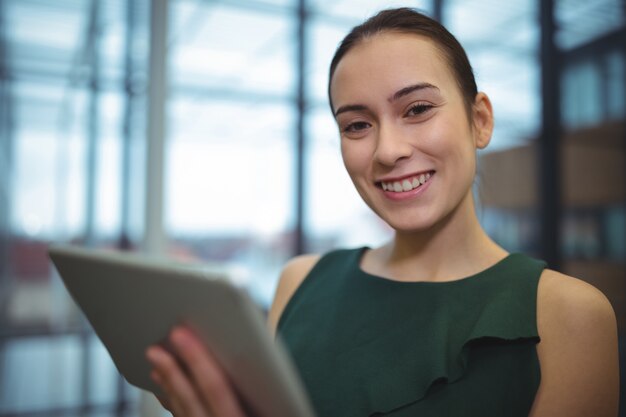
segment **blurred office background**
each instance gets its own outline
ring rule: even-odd
[[[391,233],[361,202],[342,167],[337,134],[326,100],[327,67],[336,46],[348,29],[383,7],[414,6],[441,20],[465,45],[476,71],[479,88],[489,93],[495,106],[496,128],[491,146],[482,154],[477,189],[481,220],[493,237],[510,251],[523,251],[548,260],[552,266],[592,282],[609,296],[618,315],[621,339],[626,336],[626,223],[625,219],[626,5],[620,0],[413,1],[339,0],[0,0],[0,416],[141,415],[139,393],[120,379],[107,354],[76,309],[45,256],[49,242],[70,242],[91,247],[131,250],[191,261],[227,262],[262,308],[269,306],[282,263],[302,251],[323,251],[338,246],[377,245]]]

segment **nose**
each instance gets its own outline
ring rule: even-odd
[[[403,159],[409,158],[412,154],[414,150],[406,131],[392,123],[380,123],[377,135],[376,149],[374,155],[374,160],[379,163],[386,166],[393,166]]]

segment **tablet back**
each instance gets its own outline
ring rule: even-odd
[[[184,324],[192,328],[201,338],[224,368],[241,398],[258,416],[269,417],[314,416],[301,383],[281,345],[272,339],[266,327],[261,313],[245,292],[229,283],[226,271],[152,260],[133,255],[84,249],[68,246],[52,246],[49,250],[50,256],[68,290],[89,321],[109,352],[119,372],[133,385],[160,394],[160,388],[149,378],[150,366],[145,357],[145,351],[150,344],[164,343],[172,326]]]

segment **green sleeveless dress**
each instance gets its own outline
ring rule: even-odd
[[[321,258],[289,301],[279,321],[277,331],[293,358],[319,417],[365,417],[369,416],[418,417],[527,417],[540,383],[540,370],[536,349],[539,338],[536,325],[537,284],[546,263],[515,253],[478,274],[458,280],[446,282],[398,282],[366,273],[359,266],[365,248],[330,252]]]

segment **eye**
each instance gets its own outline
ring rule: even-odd
[[[360,132],[370,127],[370,124],[366,122],[362,121],[357,121],[359,122],[354,122],[349,124],[342,129],[344,133],[355,133]]]
[[[405,117],[412,117],[421,115],[427,112],[433,108],[434,106],[429,104],[423,103],[418,103],[413,105],[412,105],[405,114]]]

